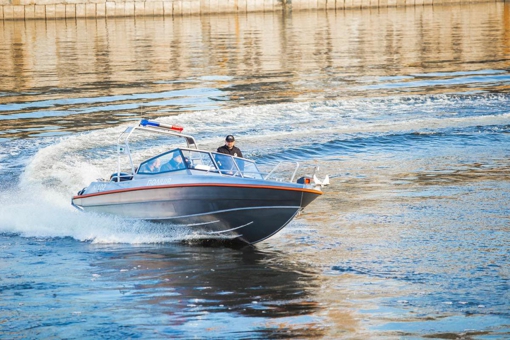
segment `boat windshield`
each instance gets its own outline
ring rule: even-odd
[[[263,179],[263,176],[258,169],[254,161],[219,153],[187,149],[175,149],[152,158],[141,163],[137,174],[155,174],[186,169],[196,170],[222,174],[220,175],[236,176],[250,178]]]
[[[189,162],[183,155],[180,149],[177,149],[170,151],[152,158],[140,164],[137,174],[153,174],[174,171],[181,170],[185,169],[189,167]]]

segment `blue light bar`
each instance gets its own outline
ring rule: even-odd
[[[142,119],[140,123],[140,125],[145,126],[155,126],[159,127],[160,125],[160,123],[152,121],[146,120],[147,119]]]
[[[175,125],[162,124],[158,122],[146,120],[147,119],[143,119],[140,121],[140,125],[145,127],[146,126],[151,126],[165,128],[181,133],[183,131],[183,127]]]

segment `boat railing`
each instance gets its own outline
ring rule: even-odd
[[[217,174],[224,176],[232,176],[246,178],[271,180],[281,182],[294,182],[300,165],[298,162],[280,162],[268,173],[260,171],[255,162],[255,161],[226,154],[189,148],[177,148],[147,160],[141,163],[139,169],[143,169],[143,172],[138,171],[139,174],[158,174],[164,172],[168,172],[187,169],[192,170],[197,170],[203,172]],[[146,171],[147,166],[154,162],[157,158],[161,159],[160,164],[166,164],[169,160],[167,155],[173,155],[178,152],[182,156],[185,161],[186,167],[177,169],[167,167],[164,171],[160,171],[166,166],[159,165],[158,170]]]
[[[136,174],[145,175],[155,175],[165,172],[197,170],[214,173],[224,176],[236,176],[245,178],[260,179],[284,182],[294,182],[300,165],[298,162],[283,161],[275,165],[268,173],[260,171],[254,161],[222,153],[199,150],[194,137],[182,133],[183,128],[175,125],[163,124],[158,122],[142,119],[137,125],[129,127],[122,132],[118,139],[117,144],[118,159],[117,172],[109,179],[116,182],[131,180]],[[129,139],[135,130],[140,130],[148,132],[154,132],[184,138],[187,144],[187,148],[180,148],[166,152],[143,162],[136,168],[131,153],[129,143]],[[138,171],[141,167],[158,158],[176,151],[182,155],[186,164],[181,168],[172,168],[168,167],[164,170],[153,170],[149,170]],[[125,173],[121,172],[121,158],[128,157],[131,173]],[[309,184],[311,178],[315,178],[315,174],[318,168],[317,166],[313,171],[313,176],[306,176]],[[290,167],[281,171],[285,164],[290,164]],[[297,181],[299,182],[306,177],[302,177]],[[329,177],[327,181],[329,184]]]
[[[282,161],[275,165],[271,171],[264,176],[265,181],[266,180],[285,181],[294,182],[295,177],[300,166],[299,162],[294,162]],[[285,170],[281,172],[276,171],[284,167],[284,165],[290,166],[290,170]],[[290,178],[286,178],[290,173]]]
[[[200,170],[211,173],[219,174],[223,176],[234,176],[246,178],[259,179],[263,178],[263,174],[259,172],[252,171],[230,170],[221,170],[213,168],[197,166],[196,166],[191,169],[196,170]]]
[[[257,167],[254,161],[221,153],[185,148],[180,148],[184,156],[188,161],[189,168],[193,170],[198,170],[228,176],[234,176],[246,178],[262,179],[263,175]]]

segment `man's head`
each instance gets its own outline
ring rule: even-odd
[[[232,149],[235,143],[235,139],[233,135],[227,135],[225,139],[225,145],[230,149]]]

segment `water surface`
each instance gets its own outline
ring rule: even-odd
[[[0,26],[0,253],[0,338],[35,338],[259,338],[392,339],[443,338],[500,339],[510,337],[509,272],[510,181],[509,6],[502,2],[475,5],[296,13],[283,16],[270,13],[179,18],[4,22]],[[331,175],[331,184],[320,198],[277,235],[253,247],[234,249],[221,245],[204,245],[197,234],[152,224],[81,213],[70,206],[70,197],[92,180],[109,176],[116,168],[115,150],[118,134],[141,117],[182,125],[206,149],[214,150],[232,132],[244,154],[268,170],[280,160],[299,162],[304,172],[320,165],[320,176]],[[158,145],[158,140],[137,139],[133,156],[138,161],[175,144]]]

